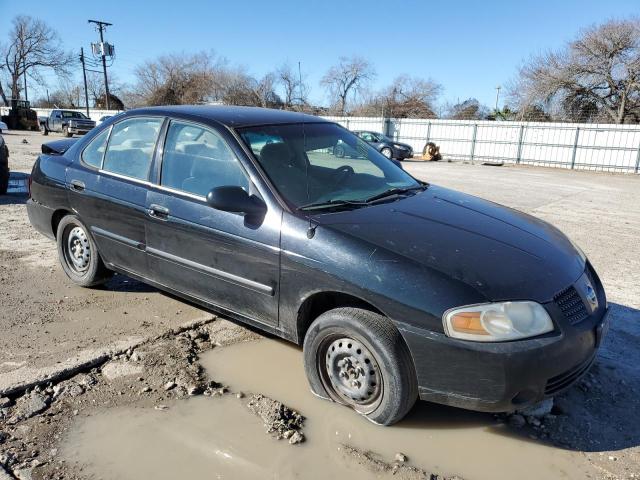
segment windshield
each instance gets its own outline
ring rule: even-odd
[[[382,155],[364,141],[344,128],[332,123],[307,123],[250,127],[239,129],[239,133],[282,196],[295,207],[316,203],[344,201],[363,201],[393,189],[409,189],[419,187],[419,183],[391,161]]]

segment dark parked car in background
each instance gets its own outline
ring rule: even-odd
[[[238,107],[178,106],[132,110],[110,119],[80,140],[62,140],[45,145],[33,168],[28,212],[31,223],[39,231],[56,240],[61,265],[68,277],[79,286],[99,285],[116,271],[303,346],[305,368],[312,391],[319,396],[346,405],[378,424],[393,424],[408,412],[417,398],[475,410],[509,411],[554,395],[570,386],[589,370],[606,329],[607,302],[600,279],[582,252],[559,230],[536,218],[475,197],[416,180],[387,159],[365,141],[337,124],[296,112]],[[334,150],[342,143],[358,154],[342,158]]]
[[[84,114],[73,110],[67,110],[53,109],[48,117],[40,120],[40,128],[43,135],[47,135],[51,132],[60,132],[67,137],[72,137],[74,134],[83,135],[95,127],[96,123]]]
[[[1,134],[0,137],[0,195],[3,195],[7,193],[10,175],[9,164],[8,165],[9,157],[9,151],[7,146]]]
[[[409,158],[413,158],[413,150],[410,145],[394,141],[390,138],[380,133],[369,131],[354,131],[355,134],[372,146],[386,157],[401,160]]]

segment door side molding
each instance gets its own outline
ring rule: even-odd
[[[151,247],[147,247],[146,252],[159,258],[179,264],[191,269],[210,275],[268,296],[273,296],[275,291],[273,287],[242,277],[189,260]]]

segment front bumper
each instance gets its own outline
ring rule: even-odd
[[[411,150],[405,150],[393,149],[395,150],[394,154],[396,159],[402,160],[410,158],[413,158],[413,151]]]
[[[583,376],[592,364],[608,326],[608,309],[602,308],[602,312],[570,332],[554,333],[530,339],[510,342],[484,343],[463,341],[450,338],[442,334],[417,329],[402,324],[401,332],[410,349],[417,373],[420,399],[472,410],[492,412],[508,412],[559,393],[569,387]]]
[[[594,288],[598,302],[598,307],[582,319],[569,319],[565,316],[557,299],[544,305],[556,325],[556,331],[529,339],[506,342],[485,343],[460,340],[451,338],[440,332],[435,332],[399,322],[398,327],[412,355],[417,376],[420,399],[478,411],[499,412],[511,411],[560,393],[578,381],[590,368],[609,326],[607,301],[601,282],[588,261],[584,273],[573,286],[579,286],[580,280],[587,276]]]
[[[83,135],[89,132],[92,128],[82,127],[68,127],[68,132],[74,134]]]

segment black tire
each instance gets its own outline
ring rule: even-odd
[[[42,133],[44,136],[48,136],[49,131],[48,130],[45,124],[41,124],[40,127],[40,129]]]
[[[67,126],[64,126],[62,131],[64,136],[67,136],[65,137],[69,138],[73,137],[73,133],[70,133]]]
[[[58,226],[56,236],[59,259],[62,267],[67,276],[77,285],[85,287],[90,287],[102,284],[112,276],[112,272],[107,269],[101,259],[94,240],[82,222],[75,215],[68,215],[62,218]],[[74,243],[78,250],[71,250]]]
[[[391,159],[393,158],[393,152],[390,147],[385,147],[380,150],[380,153],[386,157],[386,158]]]
[[[343,158],[345,155],[345,151],[343,146],[341,145],[336,145],[334,148],[334,156],[338,157],[339,158]]]
[[[349,406],[376,424],[390,425],[402,419],[414,405],[418,395],[416,376],[412,360],[404,341],[395,326],[385,317],[370,311],[356,308],[338,308],[321,314],[310,326],[304,341],[304,361],[305,369],[312,391],[322,397]]]

